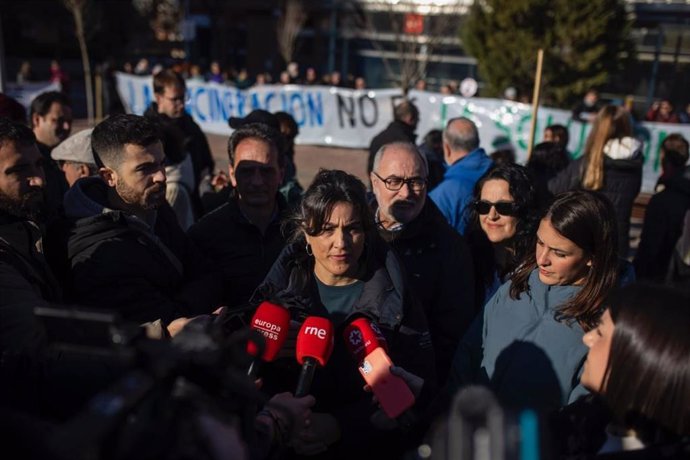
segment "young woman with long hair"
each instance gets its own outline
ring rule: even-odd
[[[470,331],[458,350],[451,371],[451,389],[470,383],[482,383],[492,388],[502,403],[509,406],[553,409],[564,405],[585,391],[576,383],[586,350],[581,337],[598,323],[604,299],[617,280],[617,235],[615,217],[609,201],[597,192],[577,191],[559,195],[546,211],[537,231],[535,247],[510,278],[485,305],[481,324],[475,323],[472,328],[480,328],[481,334]]]
[[[574,161],[564,170],[548,182],[549,192],[556,194],[571,190],[579,189],[599,191],[613,203],[618,225],[618,245],[620,257],[626,258],[629,250],[629,237],[630,219],[633,203],[641,188],[643,159],[641,142],[633,137],[633,128],[630,114],[622,107],[607,104],[598,112],[586,142],[583,156]]]

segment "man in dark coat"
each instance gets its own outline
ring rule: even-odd
[[[231,136],[228,145],[229,161],[229,176],[233,189],[228,202],[204,217],[189,230],[188,234],[205,255],[222,269],[224,290],[223,303],[231,307],[240,306],[247,302],[254,290],[263,280],[285,245],[285,239],[281,231],[282,220],[287,210],[287,205],[279,191],[285,168],[285,157],[280,151],[280,133],[264,123],[254,123],[238,127]]]
[[[116,310],[126,319],[140,323],[161,319],[166,326],[175,318],[210,313],[219,305],[220,279],[179,226],[173,211],[165,200],[166,182],[162,144],[154,124],[145,118],[133,115],[116,115],[97,125],[92,134],[92,147],[100,168],[98,177],[80,179],[65,196],[65,213],[73,223],[67,246],[72,278],[72,295],[82,304]]]
[[[690,208],[690,166],[687,166],[683,174],[678,174],[665,180],[665,188],[650,199],[645,212],[645,218],[640,241],[634,260],[636,275],[640,278],[662,282],[667,272],[674,248],[683,230],[685,214]]]
[[[54,91],[42,93],[32,100],[30,111],[30,118],[32,129],[36,138],[38,148],[44,159],[44,169],[46,181],[45,188],[48,207],[52,214],[57,214],[62,204],[62,199],[69,186],[64,174],[57,162],[51,158],[51,150],[70,136],[72,124],[72,111],[70,103],[66,96],[62,93]]]
[[[34,315],[34,308],[51,306],[61,301],[61,290],[43,255],[43,237],[41,229],[44,184],[43,159],[36,145],[35,137],[29,128],[0,117],[0,406],[47,417],[63,417],[71,414],[101,387],[117,376],[116,369],[102,359],[91,359],[49,349],[44,329]]]
[[[423,306],[428,319],[436,357],[436,368],[440,384],[444,382],[459,341],[473,319],[474,307],[474,271],[469,249],[463,237],[450,226],[432,201],[427,199],[426,183],[428,172],[424,158],[412,143],[392,143],[381,148],[375,157],[371,177],[372,186],[376,199],[376,217],[379,233],[398,253],[407,272],[412,292]]]
[[[412,102],[406,100],[397,105],[393,110],[394,119],[387,128],[372,139],[369,149],[368,167],[367,172],[370,174],[373,168],[374,157],[382,146],[394,142],[406,142],[415,143],[416,136],[415,132],[419,119],[419,110]]]

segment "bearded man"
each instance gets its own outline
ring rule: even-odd
[[[159,132],[151,121],[137,115],[115,115],[102,122],[94,128],[91,141],[100,176],[79,179],[65,196],[65,213],[72,223],[67,246],[71,275],[70,293],[80,304],[117,310],[123,318],[141,323],[161,318],[164,326],[175,318],[210,313],[217,307],[221,289],[219,276],[198,252],[179,225],[175,214],[165,200],[166,185],[165,156]]]

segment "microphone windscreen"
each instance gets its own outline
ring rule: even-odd
[[[326,318],[313,316],[307,317],[302,325],[297,338],[296,349],[296,357],[299,364],[304,364],[305,358],[312,358],[316,360],[321,367],[325,366],[333,350],[334,340],[332,323]]]
[[[360,317],[348,325],[343,332],[343,336],[347,348],[355,359],[360,363],[369,354],[377,348],[380,347],[387,352],[387,344],[386,340],[378,326],[368,318]]]
[[[288,335],[290,319],[290,314],[287,309],[278,305],[265,301],[260,304],[252,318],[250,325],[251,328],[261,333],[265,339],[265,345],[263,353],[259,358],[268,363],[274,359],[286,340]],[[251,355],[256,357],[259,351],[257,346],[254,342],[250,341],[247,346],[247,352]]]

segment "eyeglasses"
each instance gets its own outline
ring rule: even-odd
[[[477,212],[481,215],[485,215],[489,213],[492,207],[495,208],[497,213],[504,216],[515,216],[518,211],[518,206],[513,202],[504,201],[492,202],[484,200],[477,200],[474,205]]]
[[[412,191],[416,192],[420,192],[426,187],[427,181],[426,179],[419,177],[414,177],[406,179],[395,176],[392,176],[385,179],[380,176],[375,172],[371,171],[378,179],[382,181],[387,189],[391,191],[398,191],[402,188],[404,184],[408,185]]]

